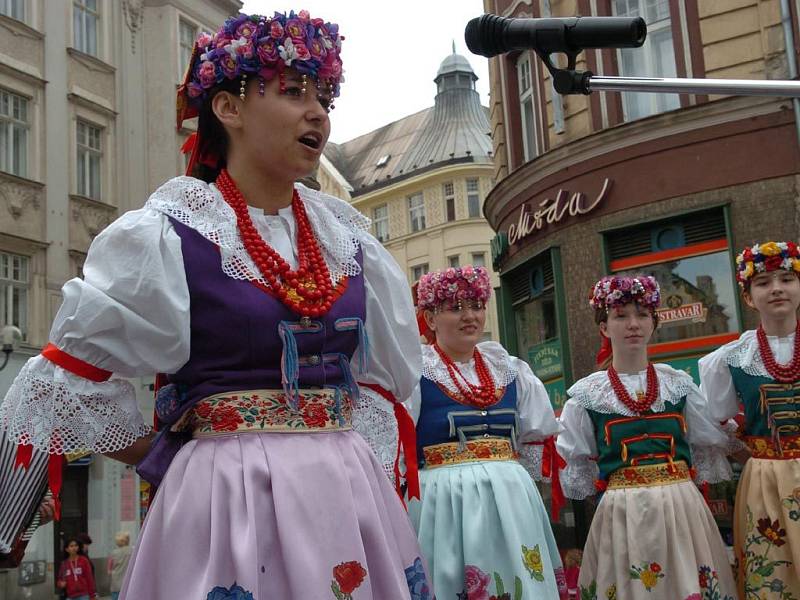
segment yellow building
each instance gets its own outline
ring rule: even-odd
[[[428,271],[469,264],[486,266],[492,273],[493,285],[498,285],[490,263],[490,240],[494,234],[483,216],[483,202],[493,184],[492,149],[487,109],[481,105],[475,86],[477,78],[468,61],[454,52],[442,62],[434,80],[437,87],[434,106],[399,120],[342,144],[328,144],[326,157],[317,176],[324,191],[349,200],[357,209],[372,219],[372,232],[387,248],[404,269],[411,284]],[[497,310],[491,303],[484,338],[498,340]]]

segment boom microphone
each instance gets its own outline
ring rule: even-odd
[[[646,38],[647,28],[645,21],[640,17],[581,17],[559,18],[506,18],[488,13],[469,21],[465,30],[466,44],[472,53],[488,57],[514,50],[533,49],[540,54],[563,53],[576,53],[588,48],[633,48],[642,46]]]

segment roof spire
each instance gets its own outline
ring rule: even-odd
[[[456,51],[455,42],[453,38],[452,43],[452,54],[456,54]]]

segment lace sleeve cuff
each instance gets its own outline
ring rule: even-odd
[[[726,452],[724,448],[711,447],[705,446],[691,446],[693,468],[695,469],[695,482],[699,484],[707,482],[712,484],[730,480],[732,477],[732,470],[729,462],[726,457]]]
[[[542,476],[543,444],[520,444],[518,461],[527,471],[533,480],[538,481],[544,481],[549,482],[550,478],[545,478]]]
[[[58,454],[90,450],[97,453],[113,452],[127,447],[150,430],[139,411],[133,386],[127,380],[113,379],[98,383],[73,375],[39,355],[27,361],[15,379],[0,407],[0,427],[6,431],[9,439],[19,444],[30,444],[37,450]]]
[[[582,500],[598,493],[594,483],[598,478],[599,474],[599,470],[596,462],[588,458],[584,458],[573,462],[568,462],[567,467],[561,471],[560,478],[561,485],[565,496],[575,500]]]
[[[393,407],[391,403],[376,392],[364,386],[360,386],[358,401],[354,404],[353,413],[353,429],[363,437],[374,453],[383,467],[391,482],[395,484],[395,476],[394,467],[398,449],[398,426]]]

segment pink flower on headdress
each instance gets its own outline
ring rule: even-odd
[[[216,69],[214,63],[210,61],[203,61],[198,70],[198,76],[200,84],[203,88],[211,88],[216,82]]]
[[[334,81],[339,80],[342,72],[341,62],[335,53],[328,53],[318,71],[318,75],[320,80]]]
[[[188,84],[187,89],[187,93],[190,98],[196,98],[200,96],[204,93],[205,89],[200,85],[192,81]]]
[[[473,265],[466,265],[462,268],[462,272],[463,276],[469,278],[473,276],[475,272],[472,266]]]
[[[320,18],[315,18],[311,19],[311,24],[316,28],[318,28],[324,25],[324,20]]]
[[[221,33],[215,37],[214,42],[215,47],[219,49],[224,47],[231,43],[232,40],[233,39]]]
[[[284,28],[282,24],[277,20],[273,20],[270,25],[270,36],[277,40],[284,38]]]
[[[236,46],[235,50],[236,50],[237,55],[242,57],[245,59],[250,59],[254,56],[254,51],[252,41],[248,40],[246,42]],[[241,38],[242,41],[246,38]]]
[[[310,15],[308,11],[304,9],[299,11],[298,16],[299,20],[303,22],[304,23],[308,23],[310,20]]]
[[[324,45],[320,40],[315,38],[316,39],[312,39],[310,44],[308,47],[310,53],[313,58],[320,61],[325,57],[327,53]]]
[[[296,41],[294,44],[296,58],[299,60],[306,61],[311,58],[311,53],[303,42]]]
[[[213,38],[208,32],[203,32],[199,34],[196,42],[197,46],[203,49],[207,48],[211,43]]]
[[[273,63],[278,61],[279,57],[278,47],[275,41],[269,37],[263,37],[258,41],[257,48],[257,53],[260,60],[265,63]]]

